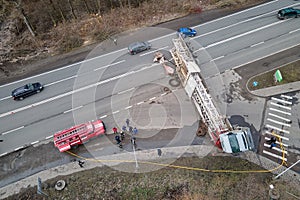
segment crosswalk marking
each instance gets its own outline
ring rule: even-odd
[[[289,127],[292,127],[290,126],[292,125],[288,124],[282,122],[279,122],[279,121],[268,118],[267,119],[267,120],[277,124]]]
[[[289,138],[279,135],[275,135],[278,137],[282,139],[282,140],[286,140],[289,141]],[[273,134],[269,131],[265,131],[266,133],[271,135]]]
[[[265,136],[265,140],[268,141],[272,138],[266,137]],[[288,145],[284,143],[281,142],[282,145],[286,147],[288,147]],[[276,144],[280,145],[280,142],[278,141],[276,141]]]
[[[292,105],[292,102],[281,99],[275,98],[276,97],[271,97],[272,100],[276,101],[287,104]]]
[[[289,110],[291,110],[291,107],[285,106],[272,102],[271,101],[271,105],[272,105],[282,108]]]
[[[282,153],[282,152],[286,154],[287,154],[287,151],[283,150],[282,149],[277,147],[273,147],[272,149]],[[265,143],[264,144],[265,147],[270,148],[270,145]]]
[[[282,156],[277,155],[267,151],[263,150],[263,154],[264,153],[273,157],[275,157],[279,159],[283,159],[282,158]],[[284,161],[287,161],[287,159],[285,158],[283,158]]]
[[[286,130],[281,129],[271,125],[267,124],[266,127],[279,131],[281,131],[281,132],[289,134],[290,132]]]
[[[291,122],[291,120],[277,115],[272,113],[268,113],[268,115],[281,119],[288,122]]]
[[[270,108],[270,110],[278,112],[283,114],[290,115],[291,115],[291,113],[279,110],[274,108]]]
[[[292,100],[293,98],[293,97],[281,94],[280,96],[284,98],[286,98]]]

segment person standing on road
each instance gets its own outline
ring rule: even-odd
[[[116,127],[112,127],[114,128],[112,129],[114,134],[117,134],[117,128]]]
[[[129,126],[129,124],[130,120],[128,119],[126,119],[126,124],[128,128]]]
[[[133,129],[133,133],[135,136],[138,132],[137,128],[135,126]]]

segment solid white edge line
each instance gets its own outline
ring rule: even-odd
[[[282,156],[278,156],[277,154],[274,154],[268,151],[263,150],[263,154],[264,153],[273,157],[280,159],[282,159]],[[287,161],[287,159],[285,156],[283,160],[286,161]]]
[[[69,110],[64,111],[63,113],[65,114],[69,112],[77,110],[83,107],[83,105],[79,106],[75,108],[73,108]]]
[[[155,98],[157,97],[153,97],[148,100],[150,101],[157,99]]]
[[[55,137],[52,135],[48,136],[44,139],[49,139]]]
[[[26,126],[21,126],[19,127],[14,129],[1,133],[1,135],[5,135],[10,133],[21,129],[25,127]]]
[[[167,95],[167,92],[163,93],[159,96],[163,96]]]
[[[118,94],[122,94],[132,90],[136,88],[133,87],[132,88],[116,93]]]
[[[99,117],[99,119],[102,119],[107,117],[107,115],[102,115],[104,116]]]
[[[0,154],[0,157],[4,156],[8,154],[8,152],[7,152]]]
[[[280,110],[273,108],[271,108],[269,109],[283,114],[290,115],[291,115],[291,113]]]
[[[18,151],[20,149],[24,148],[24,146],[20,146],[22,147],[15,148],[14,151]]]
[[[39,142],[40,141],[34,141],[36,142],[32,142],[31,145],[33,145]]]

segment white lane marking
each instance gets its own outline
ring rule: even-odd
[[[7,152],[0,154],[0,157],[4,156],[8,154],[8,152]]]
[[[285,162],[286,161],[288,160],[284,157],[283,159],[283,157],[272,153],[267,151],[263,150],[263,154],[264,153],[271,156],[282,160],[282,158]]]
[[[120,110],[119,110],[112,112],[112,114],[115,114],[120,112]]]
[[[288,147],[288,145],[284,143],[281,142],[281,143],[278,141],[276,141],[276,144],[280,144],[278,145],[282,144],[283,146]],[[267,141],[272,139],[268,137],[265,137],[266,142]]]
[[[268,113],[268,115],[281,119],[288,122],[291,122],[291,120],[287,118],[282,117],[272,113]]]
[[[294,98],[291,96],[289,96],[281,94],[280,96],[284,98],[286,98],[292,100]]]
[[[282,136],[277,134],[276,136],[282,138],[280,139],[289,141],[289,138]],[[268,134],[273,135],[270,131],[264,131]]]
[[[52,135],[48,136],[44,139],[49,139],[55,137]]]
[[[282,108],[289,110],[291,110],[291,107],[285,106],[272,102],[271,101],[271,105],[272,105]]]
[[[276,101],[287,104],[292,105],[292,102],[281,99],[275,98],[276,97],[271,97],[272,100]]]
[[[106,115],[104,115],[98,118],[102,119],[107,117],[107,115]]]
[[[22,147],[19,147],[13,150],[16,151],[17,151],[23,148],[24,148],[24,146],[20,146]]]
[[[150,101],[157,99],[155,98],[157,97],[153,97],[148,100]]]
[[[227,42],[228,42],[235,39],[248,35],[256,32],[270,27],[284,22],[285,21],[279,21],[272,23],[265,26],[260,27],[256,29],[254,29],[250,31],[237,35],[234,36],[217,42],[211,44],[207,46],[206,47],[206,48],[210,48],[224,43]]]
[[[127,60],[123,60],[119,61],[115,63],[109,64],[96,69],[93,70],[95,71],[106,68],[119,64],[124,62]]]
[[[283,123],[276,120],[270,119],[272,118],[267,118],[267,120],[272,122],[276,124],[283,125],[284,126],[291,127],[291,125],[289,124]]]
[[[300,29],[295,29],[297,30],[293,30],[288,33],[291,34],[295,32],[300,31]]]
[[[132,108],[134,106],[130,105],[132,106],[128,106],[124,108],[126,110]]]
[[[83,107],[83,105],[82,105],[80,106],[79,106],[75,108],[73,108],[69,110],[64,111],[63,113],[66,114],[66,113],[74,111],[79,109]]]
[[[283,114],[290,115],[291,115],[291,113],[279,110],[274,108],[271,108],[269,109]]]
[[[138,103],[136,104],[138,105],[143,104],[145,102],[143,101]]]
[[[282,153],[284,153],[288,155],[287,151],[285,150],[280,149],[282,148],[273,147],[272,149]],[[264,146],[270,148],[271,145],[264,143]]]
[[[257,43],[250,46],[250,47],[254,47],[264,43],[264,41]]]
[[[290,132],[286,130],[281,129],[271,125],[267,124],[266,127],[279,131],[285,133],[289,134]]]
[[[118,94],[122,94],[135,89],[134,87],[117,93]]]
[[[11,96],[6,96],[8,97],[1,98],[0,101],[5,100],[13,97]]]
[[[222,56],[220,56],[211,60],[211,62],[218,60],[225,57],[224,55]]]
[[[19,112],[33,107],[36,106],[40,105],[53,101],[75,93],[80,92],[84,90],[104,84],[108,82],[122,78],[130,75],[144,70],[144,69],[135,71],[133,71],[113,77],[109,79],[108,79],[85,86],[81,88],[64,93],[57,96],[52,97],[30,105],[23,107],[4,113],[0,114],[0,118],[3,117],[7,116],[11,114]],[[157,66],[155,65],[151,65],[151,67]]]
[[[73,75],[75,76],[68,77],[64,79],[59,80],[48,84],[44,85],[44,87],[47,87],[61,82],[72,79],[72,78],[76,78],[77,76],[78,75]]]
[[[1,133],[0,135],[5,135],[13,132],[21,129],[25,127],[26,126],[22,126],[17,128]]]
[[[168,48],[168,46],[164,46],[166,47],[163,47],[150,51],[147,52],[139,55],[141,57],[146,55],[151,54],[160,50],[162,50]]]
[[[31,145],[33,145],[39,142],[40,141],[34,141],[36,142],[32,142]]]
[[[165,93],[163,93],[159,96],[164,96],[168,94],[166,91]]]

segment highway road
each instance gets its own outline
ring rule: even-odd
[[[150,40],[153,49],[134,56],[129,55],[126,48],[104,54],[51,71],[18,81],[0,86],[0,131],[1,137],[4,141],[0,147],[0,155],[12,151],[27,144],[31,144],[52,136],[55,132],[69,127],[73,125],[98,118],[102,119],[106,122],[108,130],[115,125],[122,126],[125,118],[131,118],[134,108],[163,96],[174,95],[178,102],[174,101],[167,113],[165,106],[156,109],[153,116],[144,117],[144,113],[150,113],[151,107],[138,114],[133,123],[141,128],[153,128],[160,129],[170,127],[172,123],[167,122],[168,117],[175,114],[180,116],[173,127],[181,127],[185,126],[182,119],[190,114],[182,112],[184,105],[179,99],[175,91],[181,88],[169,86],[169,79],[161,65],[152,63],[153,54],[156,50],[167,51],[173,47],[171,39],[176,37],[175,32],[167,35]],[[190,40],[194,47],[193,52],[197,56],[197,60],[200,65],[202,75],[206,78],[223,73],[227,70],[235,68],[300,44],[300,26],[299,19],[291,19],[282,21],[275,18],[278,10],[287,7],[300,7],[300,1],[280,1],[270,2],[199,25],[195,27],[199,34]],[[26,83],[38,81],[46,85],[43,92],[20,101],[13,101],[10,94],[13,89]],[[140,37],[151,38],[151,30]],[[164,88],[169,88],[172,92],[167,94]],[[128,35],[128,41],[134,40],[133,36]],[[154,120],[157,124],[151,123]]]

